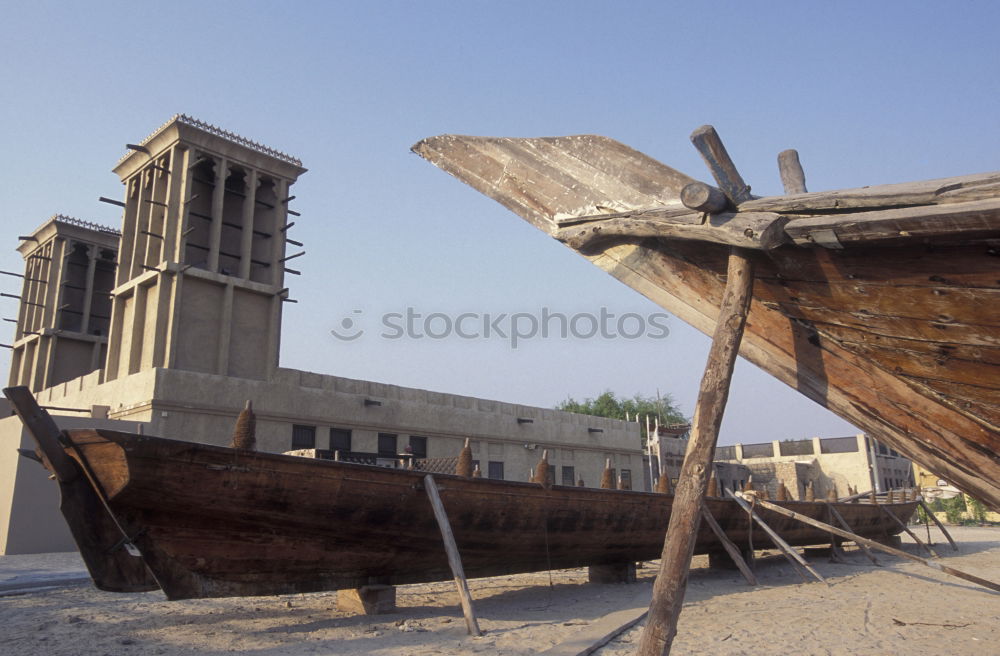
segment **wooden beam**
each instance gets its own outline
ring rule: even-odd
[[[702,379],[692,425],[691,435],[678,483],[661,558],[661,567],[654,585],[648,620],[637,652],[641,656],[658,656],[669,653],[682,605],[690,562],[701,517],[701,510],[711,471],[711,465],[729,390],[733,369],[745,326],[753,285],[753,262],[745,250],[732,248],[729,257],[726,287],[705,371]]]
[[[839,542],[840,537],[831,535],[831,542],[830,559],[835,562],[842,563],[848,562]],[[832,524],[833,517],[832,506],[827,502],[827,520]]]
[[[434,512],[444,543],[449,563],[454,576],[469,635],[478,636],[482,635],[472,605],[472,601],[460,557],[445,509],[441,501],[438,489],[432,475],[427,474],[424,478],[424,484]]]
[[[79,471],[60,443],[60,431],[51,416],[39,406],[29,389],[24,386],[4,388],[4,394],[11,403],[15,411],[38,445],[38,452],[46,467],[52,471],[60,482],[69,483],[78,476]]]
[[[898,525],[925,551],[935,558],[939,558],[939,556],[933,549],[918,538],[899,517],[886,506],[882,504],[878,503],[876,505],[889,517]]]
[[[692,214],[678,215],[672,211],[649,210],[635,213],[597,219],[588,218],[587,222],[558,228],[551,233],[553,237],[578,251],[587,252],[598,250],[607,246],[608,241],[652,237],[701,241],[758,250],[770,250],[789,242],[784,230],[789,218],[773,213],[744,212],[740,213],[730,212],[711,214],[704,223],[692,223]]]
[[[707,507],[703,505],[702,510],[702,517],[716,535],[731,558],[749,585],[755,586],[759,584],[755,576],[741,555],[738,548],[732,542],[721,528]]]
[[[939,562],[923,558],[898,549],[893,548],[834,527],[814,519],[765,501],[757,500],[758,504],[767,509],[807,524],[841,536],[872,548],[876,549],[923,564],[934,569],[947,573],[1000,593],[1000,584],[989,581],[944,565]]]
[[[819,581],[829,585],[825,579],[809,565],[807,561],[800,555],[765,522],[751,507],[744,498],[727,489],[727,494],[735,500],[768,535],[777,547],[783,552],[793,565],[797,565],[803,568],[810,574]],[[761,503],[761,499],[758,496],[756,503]]]
[[[953,550],[958,551],[958,546],[952,538],[950,534],[922,498],[919,498],[919,503],[925,512],[937,526],[952,546]]]
[[[729,206],[728,198],[721,190],[701,182],[694,182],[683,187],[680,193],[680,201],[688,208],[700,212],[715,213],[720,212]]]
[[[704,125],[697,129],[691,134],[690,138],[711,172],[719,187],[734,205],[738,206],[742,203],[752,199],[749,188],[736,168],[726,149],[714,127],[710,125]]]
[[[781,152],[778,156],[778,161],[779,171],[784,188],[785,194],[801,194],[807,192],[804,172],[801,165],[797,151],[793,149],[789,149]]]
[[[842,515],[832,504],[828,504],[828,507],[832,515],[844,529],[853,533],[852,527],[848,524]],[[857,543],[859,547],[872,562],[875,566],[882,566],[867,546],[862,543]]]

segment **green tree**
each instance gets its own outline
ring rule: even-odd
[[[658,418],[661,425],[684,423],[688,422],[677,406],[671,395],[648,397],[637,394],[631,398],[623,397],[619,398],[612,391],[606,391],[595,398],[587,398],[580,403],[571,397],[556,405],[556,409],[570,412],[625,420],[627,418],[635,421],[638,416],[644,442],[646,438],[646,430],[644,417],[648,416],[651,422]]]

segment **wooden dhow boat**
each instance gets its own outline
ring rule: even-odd
[[[734,171],[721,144],[707,141],[709,125],[691,135],[724,192],[694,179],[610,138],[591,135],[544,138],[502,138],[444,135],[417,142],[413,151],[519,215],[703,333],[713,334],[726,281],[727,257],[733,246],[749,252],[756,274],[751,305],[739,354],[775,377],[994,508],[1000,504],[1000,173],[808,194],[801,174],[790,196],[755,198]]]
[[[284,594],[453,579],[452,573],[425,486],[425,472],[250,451],[99,429],[60,431],[24,387],[4,390],[38,445],[37,454],[61,487],[63,512],[97,588],[122,592],[162,589],[169,599]],[[673,501],[672,494],[535,484],[437,474],[433,475],[467,576],[474,577],[594,565],[617,565],[659,558]],[[832,504],[859,536],[882,540],[903,530],[885,509],[906,521],[919,501],[898,498],[885,504],[782,501],[781,506],[823,521]],[[750,520],[732,499],[707,498],[704,505],[733,542],[746,546]],[[829,533],[760,508],[756,512],[791,545],[830,543]],[[723,545],[706,524],[697,534],[697,553],[723,553]],[[758,529],[755,540],[759,547],[765,539]]]

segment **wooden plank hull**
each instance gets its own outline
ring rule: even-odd
[[[605,148],[603,138],[504,139],[444,135],[420,142],[413,149],[436,165],[493,198],[573,248],[618,279],[706,334],[713,332],[725,283],[725,259],[734,238],[730,228],[741,215],[771,215],[767,242],[748,228],[743,246],[751,250],[758,276],[740,354],[796,390],[995,508],[1000,509],[1000,261],[1000,176],[995,174],[857,190],[751,200],[734,212],[707,217],[653,207],[636,196],[636,189],[666,189],[659,200],[664,206],[678,183],[649,158],[641,174],[637,165],[615,183],[592,184],[589,168],[616,171],[614,151]],[[507,173],[525,152],[548,161],[560,161],[548,153],[581,150],[581,140],[588,142],[591,153],[560,173],[571,173],[571,180],[546,175],[545,166],[517,162],[533,176],[520,179]],[[594,208],[615,207],[615,213],[601,217]],[[584,226],[567,233],[571,219]],[[704,232],[704,226],[718,226],[718,234]],[[773,233],[780,225],[784,242]]]
[[[68,431],[69,454],[79,462],[169,599],[294,593],[359,587],[371,583],[398,584],[452,579],[445,551],[419,472],[252,452],[103,430]],[[651,560],[660,555],[672,500],[671,495],[519,483],[438,475],[437,481],[467,576],[478,577],[550,569]],[[859,535],[880,539],[900,530],[874,505],[845,503],[836,505]],[[749,520],[730,499],[707,499],[709,509],[736,544],[747,544]],[[762,515],[793,545],[829,543],[828,534],[763,510]],[[722,546],[706,525],[699,531],[696,553],[721,552]],[[797,511],[824,521],[827,511],[824,503],[788,502]],[[892,505],[898,516],[910,517],[917,502]],[[754,540],[759,548],[766,540],[758,531]],[[84,554],[85,558],[104,558],[102,553]]]

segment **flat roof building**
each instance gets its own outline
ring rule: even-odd
[[[627,479],[644,480],[639,424],[279,367],[282,306],[288,296],[290,247],[302,247],[292,236],[291,187],[306,170],[298,159],[185,115],[177,115],[140,143],[132,145],[114,169],[123,183],[122,218],[121,232],[56,215],[20,244],[26,262],[9,381],[30,387],[42,405],[52,408],[63,428],[84,417],[120,425],[120,429],[200,442],[228,444],[235,419],[247,399],[254,401],[258,449],[276,452],[307,448],[330,449],[389,465],[405,455],[441,458],[456,456],[467,437],[484,476],[525,481],[545,448],[557,483],[598,485],[606,459]],[[7,446],[0,458],[0,479],[10,483],[0,489],[0,554],[75,549],[59,515],[56,486],[37,485],[46,475],[40,465],[12,455],[15,445],[28,446],[19,419],[0,419],[0,437]],[[22,489],[48,489],[51,517],[41,518],[36,493],[28,513]]]

